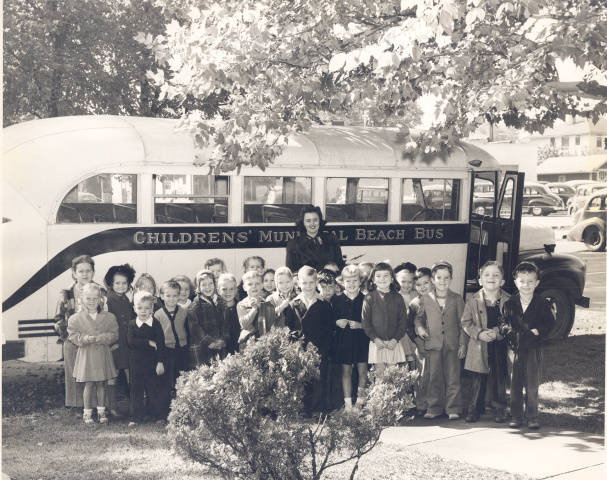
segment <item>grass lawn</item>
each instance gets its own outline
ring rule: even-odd
[[[104,427],[97,425],[85,428],[80,418],[57,406],[61,401],[61,383],[57,376],[58,366],[27,365],[22,362],[12,361],[3,363],[3,405],[10,406],[2,421],[2,470],[13,478],[20,479],[164,479],[217,479],[207,469],[177,457],[171,452],[163,426],[154,424],[128,429],[125,422],[118,422]],[[545,426],[600,434],[604,434],[605,318],[599,313],[580,310],[571,337],[548,345],[545,350],[543,380],[540,390],[541,423]],[[423,479],[450,478],[483,479],[511,479],[524,478],[513,474],[482,468],[394,445],[379,445],[361,461],[357,479]],[[346,479],[350,469],[345,465],[329,470],[327,479]]]

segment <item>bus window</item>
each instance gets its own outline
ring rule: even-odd
[[[492,180],[479,177],[476,177],[474,181],[473,203],[472,214],[480,216],[487,216],[492,217],[494,212],[495,194],[495,186]]]
[[[327,178],[326,185],[326,221],[353,222],[361,221],[376,222],[387,221],[388,209],[388,178]]]
[[[137,176],[133,174],[114,174],[108,173],[94,176],[83,181],[70,190],[60,205],[57,215],[57,223],[137,223]]]
[[[459,220],[459,203],[460,179],[427,179],[403,179],[402,199],[401,210],[401,221],[416,221]]]
[[[153,175],[155,188],[154,199],[154,207],[155,223],[228,223],[228,214],[229,181],[227,176],[199,175],[163,175]]]
[[[282,223],[293,223],[299,216],[302,206],[312,202],[312,177],[264,177],[250,176],[244,178],[244,222],[249,223],[267,223],[271,222]]]
[[[501,205],[499,209],[499,218],[506,219],[511,219],[512,215],[513,196],[514,180],[510,178],[507,181]]]

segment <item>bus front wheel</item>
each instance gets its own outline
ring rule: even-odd
[[[567,337],[573,325],[575,313],[575,305],[572,298],[567,295],[565,288],[558,288],[550,286],[540,292],[540,296],[545,299],[549,304],[554,317],[554,325],[548,336],[549,339],[565,338]]]

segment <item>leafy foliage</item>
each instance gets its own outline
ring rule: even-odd
[[[402,128],[406,148],[410,153],[437,151],[457,141],[486,120],[539,132],[567,114],[586,111],[577,95],[557,89],[556,59],[572,58],[577,66],[590,66],[599,71],[607,72],[607,10],[603,0],[513,0],[505,2],[498,0],[339,0],[328,2],[317,0],[231,0],[220,2],[201,0],[159,0],[155,2],[176,19],[167,26],[166,35],[140,39],[156,53],[157,60],[172,76],[154,77],[163,94],[172,99],[207,96],[220,91],[229,93],[229,101],[220,108],[223,117],[210,121],[195,112],[184,117],[183,127],[191,131],[201,147],[212,145],[213,149],[207,164],[222,171],[249,165],[265,168],[280,153],[288,135],[335,116],[359,119],[363,114],[372,124]],[[420,99],[436,99],[435,120],[421,129]],[[596,117],[607,112],[606,97],[589,112]],[[581,88],[596,90],[588,80]]]
[[[374,379],[361,412],[342,412],[323,418],[314,424],[304,421],[300,414],[303,408],[304,385],[319,375],[319,356],[312,344],[305,349],[302,340],[290,340],[287,329],[277,329],[257,340],[251,340],[243,352],[186,374],[180,378],[169,418],[168,430],[178,452],[198,462],[212,467],[226,478],[259,478],[280,480],[295,479],[318,479],[332,466],[355,459],[354,474],[361,456],[371,450],[377,442],[383,426],[393,424],[403,417],[405,411],[413,406],[410,390],[417,375],[399,367],[388,368],[381,377]]]

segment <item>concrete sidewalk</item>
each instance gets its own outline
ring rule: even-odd
[[[462,420],[453,422],[445,419],[429,420],[419,419],[401,427],[392,427],[383,431],[381,439],[384,443],[402,446],[475,465],[526,475],[538,479],[555,478],[559,480],[585,480],[606,480],[604,437],[593,434],[547,428],[534,431],[526,429],[509,429],[507,425],[481,421],[473,424],[467,424]]]

